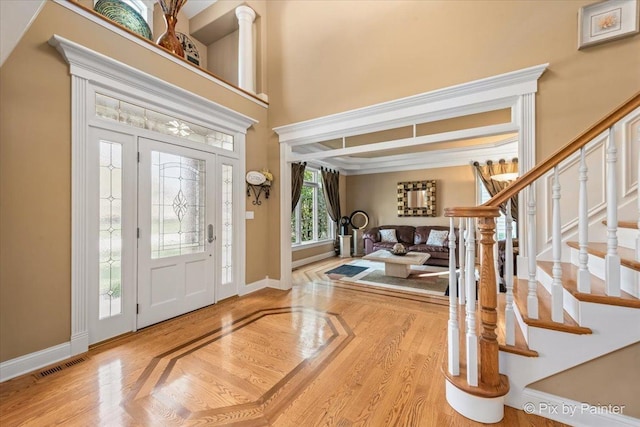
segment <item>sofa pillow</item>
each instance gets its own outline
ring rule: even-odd
[[[426,244],[429,246],[444,246],[446,240],[449,232],[445,230],[431,230]]]
[[[381,242],[393,243],[397,243],[398,241],[396,235],[396,230],[394,229],[384,229],[379,231],[381,236]]]

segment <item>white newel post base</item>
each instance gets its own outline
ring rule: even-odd
[[[504,416],[504,396],[492,398],[486,398],[473,395],[463,391],[445,379],[446,383],[446,397],[447,401],[452,408],[462,415],[474,421],[484,423],[495,423],[501,421]]]

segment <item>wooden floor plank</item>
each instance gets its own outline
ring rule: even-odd
[[[358,425],[443,426],[468,426],[479,425],[459,415],[446,403],[444,378],[440,369],[446,360],[447,302],[405,292],[369,288],[327,279],[324,272],[349,260],[331,259],[294,271],[292,291],[266,289],[193,312],[90,349],[87,360],[44,378],[27,375],[0,384],[0,425],[136,426],[230,425],[249,426],[347,426]],[[496,425],[562,426],[558,423],[507,407],[504,420]]]

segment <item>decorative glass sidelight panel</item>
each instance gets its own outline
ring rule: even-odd
[[[233,282],[233,166],[222,164],[222,212],[221,219],[222,225],[221,258],[221,283],[225,284]]]
[[[104,141],[100,141],[99,178],[99,306],[98,314],[100,319],[122,314],[122,258],[121,253],[122,245],[122,144]]]
[[[95,116],[105,119],[117,121],[124,124],[186,139],[230,151],[234,151],[234,139],[231,135],[182,120],[172,116],[141,107],[110,97],[96,93],[95,106]]]
[[[162,152],[151,151],[151,183],[152,187],[151,198],[152,209],[151,228],[151,253],[153,259],[203,252],[206,244],[205,203],[205,180],[206,170],[205,161]]]

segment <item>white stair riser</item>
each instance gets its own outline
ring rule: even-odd
[[[577,321],[579,325],[583,326],[580,314],[580,301],[575,298],[570,292],[563,288],[563,308],[573,319]],[[537,273],[538,281],[543,285],[546,290],[550,292],[552,284],[552,277],[545,271],[538,266]]]
[[[523,390],[529,384],[634,343],[640,341],[640,330],[628,326],[640,324],[640,310],[626,307],[622,307],[591,303],[581,303],[581,310],[586,318],[595,320],[584,325],[592,329],[593,334],[578,335],[535,327],[529,327],[529,347],[539,353],[539,357],[527,357],[500,351],[500,372],[509,376],[510,384],[510,390],[506,401],[509,406],[520,409],[526,401],[522,399]]]
[[[622,247],[634,249],[636,244],[636,240],[638,236],[638,229],[622,228],[618,228],[617,235],[618,241],[618,245]]]
[[[515,301],[513,305],[514,309],[515,318],[517,322],[519,327],[522,332],[526,342],[528,343],[528,332],[529,328],[527,324],[523,321],[522,315]]]
[[[621,280],[621,288],[627,292],[639,298],[638,284],[640,273],[621,264],[621,270],[620,274]],[[604,280],[605,276],[605,264],[604,259],[594,255],[589,254],[588,264],[590,273]],[[571,249],[571,263],[578,266],[578,250],[573,248]]]

